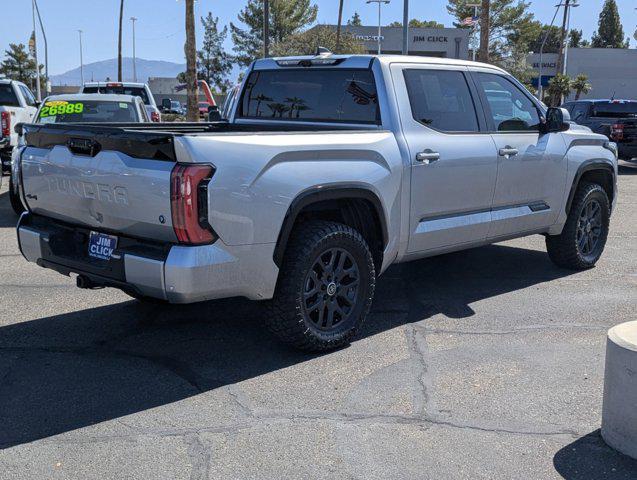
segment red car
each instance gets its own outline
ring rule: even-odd
[[[207,102],[199,102],[198,105],[199,114],[200,118],[207,118],[208,114],[208,107],[211,105]]]

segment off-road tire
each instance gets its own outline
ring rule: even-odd
[[[11,176],[9,178],[9,198],[11,206],[16,215],[20,216],[25,210],[25,209],[20,199],[14,192],[14,187],[13,182]]]
[[[362,325],[371,306],[375,287],[376,274],[373,259],[367,244],[359,232],[341,223],[322,221],[309,221],[296,228],[286,249],[273,299],[266,304],[266,326],[282,341],[304,351],[327,351],[349,344]],[[308,311],[308,303],[314,303],[313,299],[309,297],[311,291],[326,291],[326,278],[333,278],[327,286],[329,291],[332,283],[338,283],[338,291],[330,296],[323,295],[323,304],[328,303],[320,313],[321,307]],[[357,267],[358,288],[355,292],[345,284],[352,281],[345,274],[336,274],[338,268],[332,266],[344,257],[351,271]],[[333,301],[343,304],[349,312],[345,318],[341,313],[333,313]],[[336,325],[324,327],[325,323],[332,323],[322,318],[331,315],[331,319],[342,318],[335,321]],[[330,265],[326,264],[320,276],[315,273],[323,267],[316,262],[330,260]],[[355,297],[350,308],[343,300],[344,295]],[[312,279],[325,279],[317,283]]]
[[[604,249],[609,229],[610,213],[610,202],[606,193],[599,184],[584,182],[579,185],[575,194],[567,220],[560,235],[546,236],[546,246],[549,257],[557,266],[574,270],[580,270],[592,268],[599,259]],[[578,226],[584,211],[593,201],[600,209],[600,234],[593,251],[586,255],[578,243]]]

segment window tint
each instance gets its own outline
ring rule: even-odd
[[[477,73],[478,83],[484,94],[497,131],[535,131],[539,130],[540,119],[538,109],[525,93],[505,77],[495,74]]]
[[[35,98],[31,92],[26,86],[20,85],[20,89],[23,95],[28,106],[34,106],[36,102]]]
[[[127,95],[138,96],[142,98],[144,104],[149,105],[151,104],[145,88],[141,87],[112,86],[111,86],[101,86],[97,87],[84,87],[82,93],[90,94],[90,93],[113,94],[122,94]]]
[[[20,106],[16,95],[11,84],[0,84],[0,105],[5,106]]]
[[[463,73],[459,71],[409,69],[404,72],[412,113],[415,120],[438,130],[449,132],[474,132],[479,130],[475,108],[466,79]]]
[[[596,102],[593,107],[593,111],[592,116],[598,117],[619,118],[629,118],[637,116],[637,102],[623,101],[612,101],[610,102]]]
[[[380,122],[378,111],[378,99],[372,71],[366,70],[347,70],[343,69],[325,70],[316,70],[309,68],[301,70],[289,70],[255,71],[250,74],[241,100],[238,116],[243,118],[278,119],[289,121],[310,121],[376,124]]]

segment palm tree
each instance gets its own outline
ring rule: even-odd
[[[588,94],[592,89],[592,85],[588,82],[588,78],[586,74],[580,74],[572,81],[571,86],[575,93],[575,100],[579,100],[581,94]]]
[[[339,0],[338,21],[337,25],[336,38],[336,44],[335,53],[339,53],[340,49],[340,40],[341,30],[342,18],[343,6],[344,0]]]
[[[195,30],[194,7],[194,0],[185,0],[186,9],[185,16],[186,40],[185,44],[186,64],[187,109],[187,120],[191,122],[197,122],[199,118],[197,96],[198,98],[198,89],[196,73],[196,49]]]
[[[257,102],[256,112],[255,113],[257,117],[261,117],[262,113],[260,109],[261,103],[264,101],[272,101],[273,99],[262,93],[253,98],[258,101]]]
[[[304,106],[305,102],[305,100],[297,97],[286,97],[285,102],[289,104],[288,109],[289,114],[289,118],[293,118],[294,110],[302,106]]]
[[[558,73],[550,80],[548,88],[548,92],[550,96],[552,106],[557,106],[562,103],[562,99],[566,97],[570,94],[571,90],[571,80],[568,76]]]
[[[123,16],[124,0],[120,0],[119,26],[118,47],[118,82],[122,82],[122,24]]]

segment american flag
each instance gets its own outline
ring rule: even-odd
[[[480,17],[474,16],[469,16],[471,17],[466,17],[466,18],[462,20],[461,25],[466,26],[472,26],[476,24],[478,22],[479,18]]]

